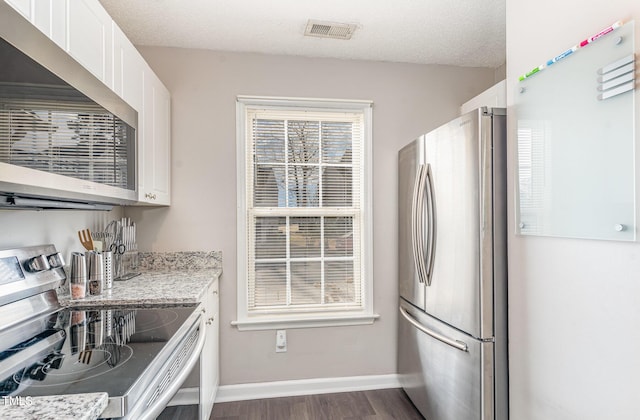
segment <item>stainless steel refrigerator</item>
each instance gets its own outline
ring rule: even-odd
[[[508,418],[506,263],[506,113],[504,109],[481,108],[464,115],[418,138],[399,151],[399,296],[398,370],[401,384],[415,405],[427,420],[504,420]]]

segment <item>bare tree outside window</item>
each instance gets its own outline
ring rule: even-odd
[[[280,213],[254,219],[254,270],[255,276],[252,300],[256,307],[337,304],[354,304],[359,301],[358,288],[353,283],[359,269],[355,264],[353,239],[355,226],[353,214],[339,216],[331,213],[350,208],[354,205],[353,192],[354,161],[353,152],[353,122],[297,119],[257,119],[253,119],[253,205],[258,208],[282,209]],[[325,209],[329,212],[325,215],[305,216],[299,213],[288,213],[286,209]]]
[[[290,165],[289,170],[289,207],[316,207],[320,205],[319,198],[319,122],[315,121],[295,121],[288,121],[287,159]]]

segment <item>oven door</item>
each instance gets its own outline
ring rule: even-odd
[[[173,397],[198,361],[204,345],[206,329],[203,323],[203,318],[198,315],[198,319],[192,326],[183,339],[175,348],[172,354],[159,371],[153,376],[153,380],[146,389],[143,395],[122,419],[133,420],[153,420],[157,418]],[[106,409],[102,417],[108,417]]]

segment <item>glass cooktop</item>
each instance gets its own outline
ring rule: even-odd
[[[0,396],[32,396],[98,392],[107,392],[110,397],[129,395],[136,392],[134,388],[145,386],[140,383],[144,372],[150,369],[159,369],[169,357],[176,343],[168,344],[180,329],[183,335],[190,326],[186,322],[194,312],[195,305],[163,308],[105,308],[86,310],[62,309],[52,314],[41,317],[42,331],[27,340],[4,350],[0,353]]]

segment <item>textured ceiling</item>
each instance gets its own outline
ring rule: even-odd
[[[496,68],[505,62],[505,0],[223,0],[99,0],[135,45],[196,48],[223,51],[254,52],[319,57],[482,67]],[[302,36],[308,19],[357,24],[357,28],[351,40],[326,39]]]

